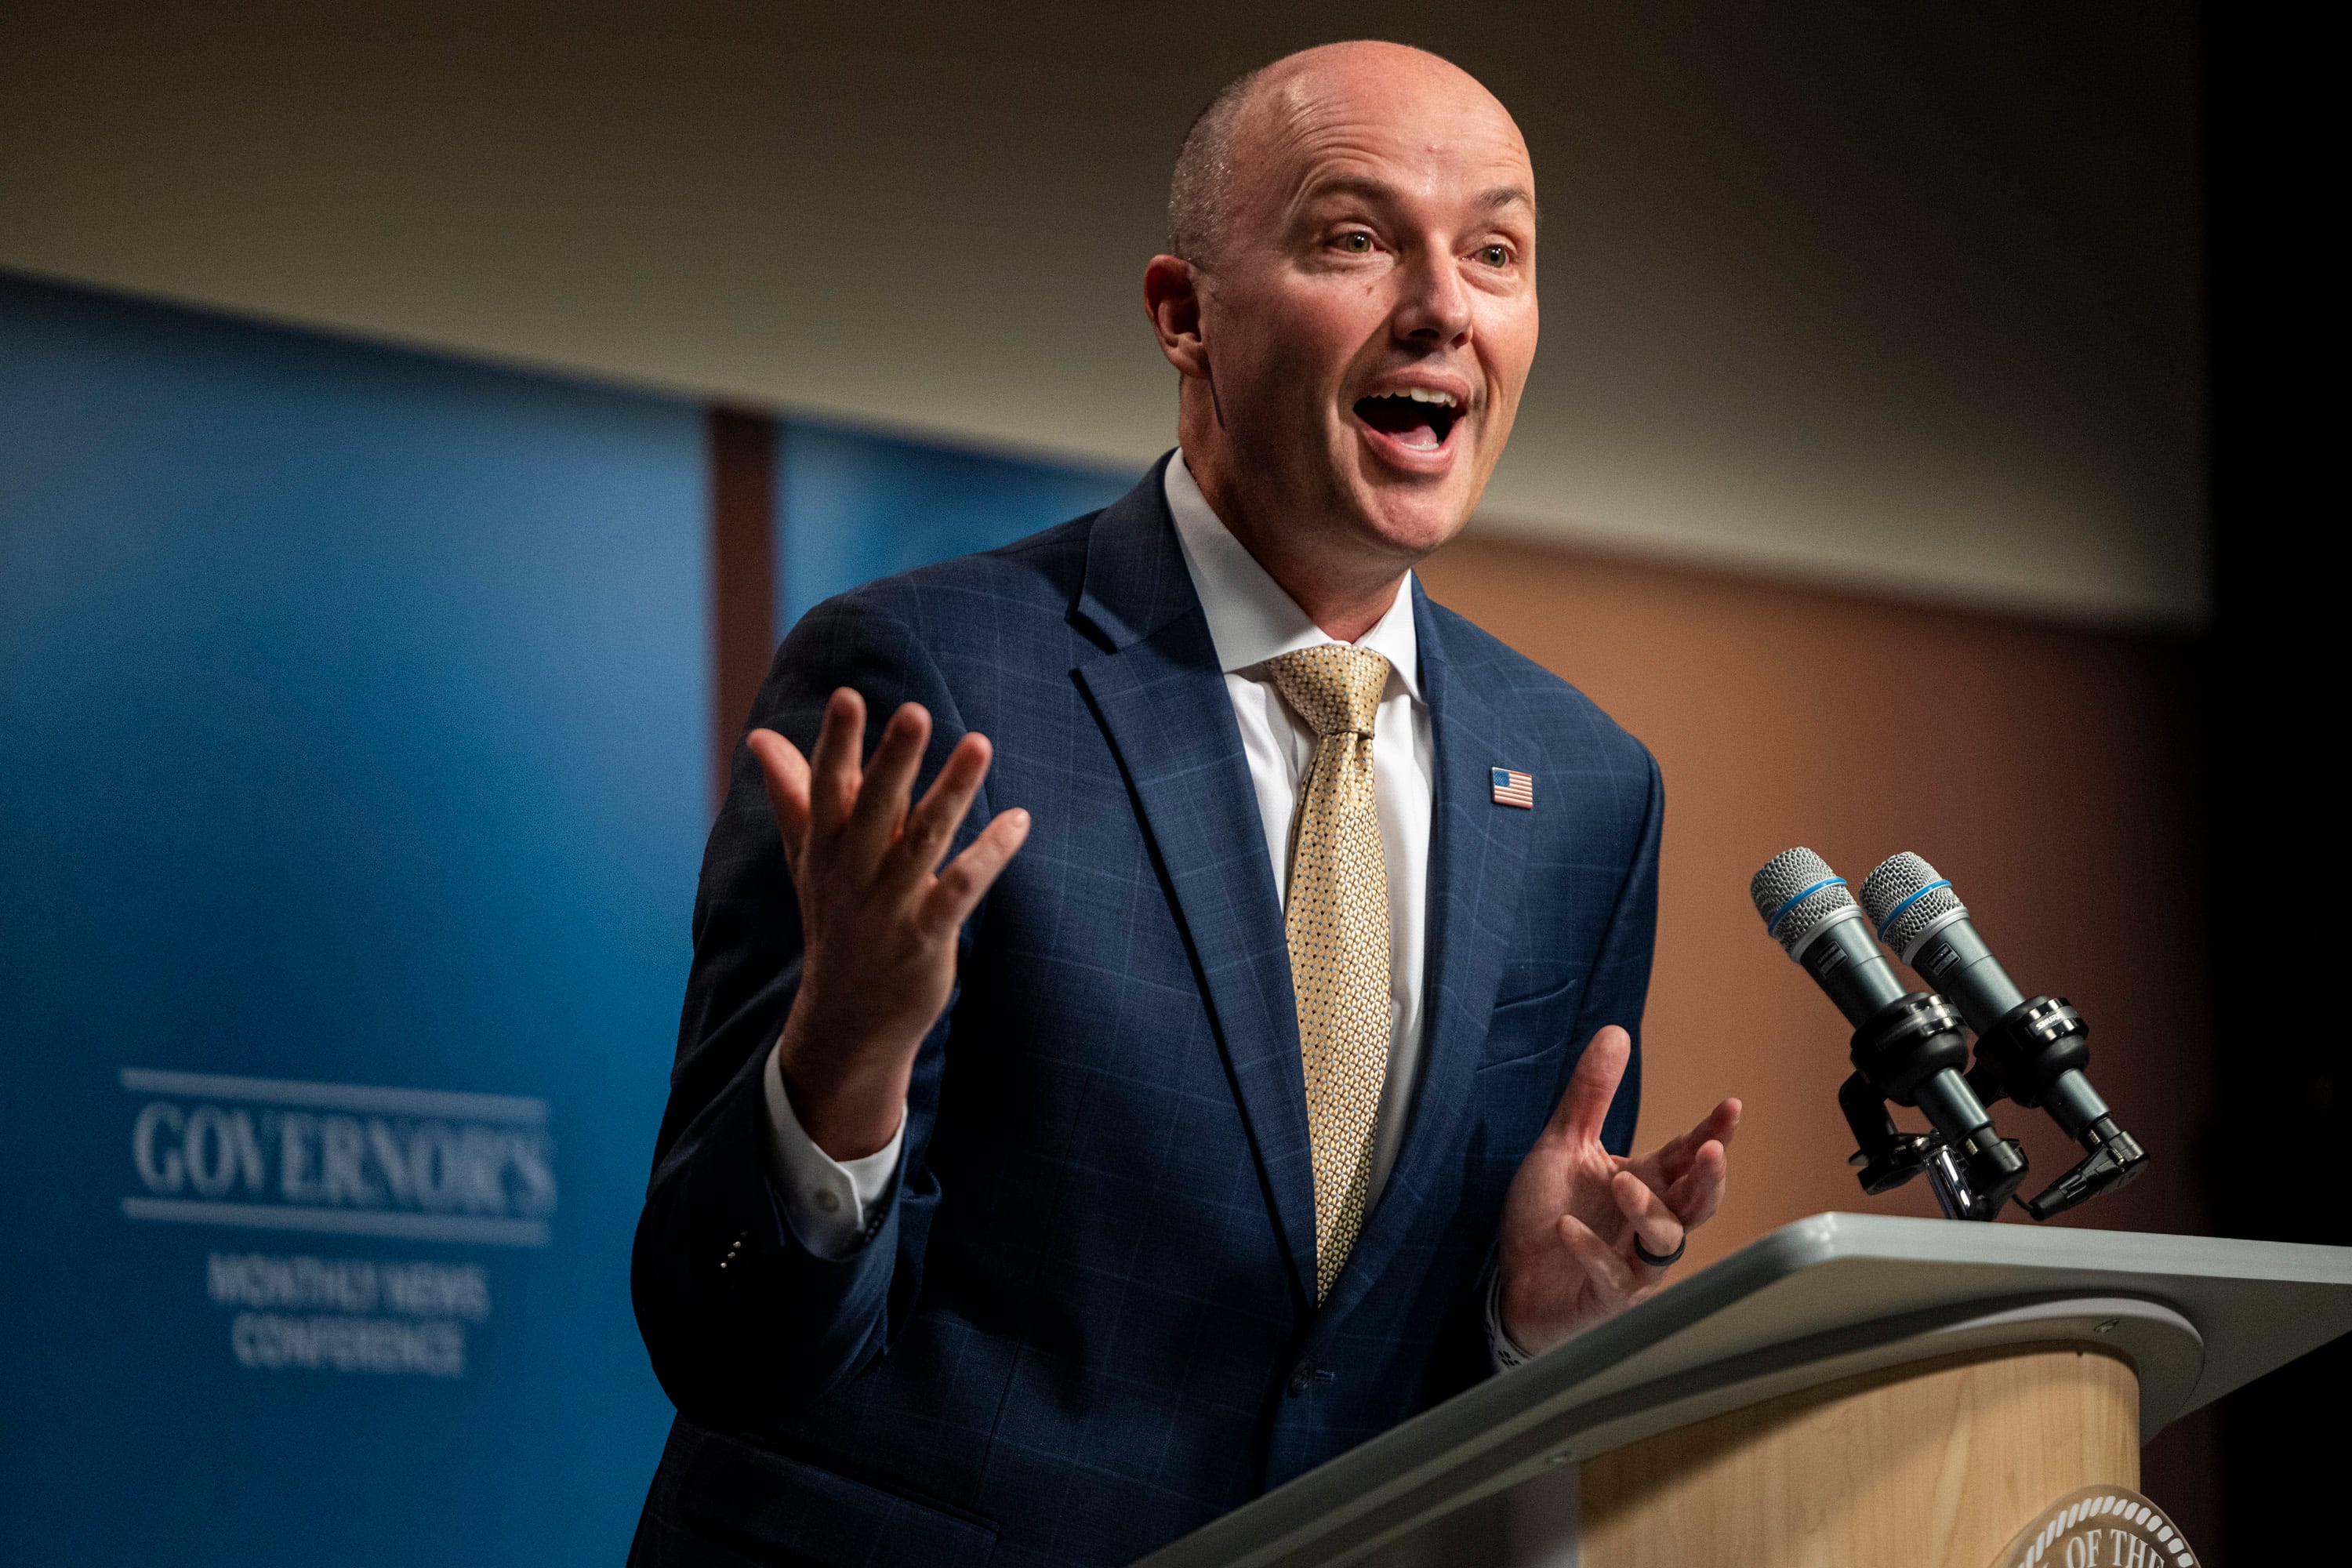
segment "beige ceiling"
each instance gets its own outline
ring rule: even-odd
[[[1144,331],[1138,278],[1157,240],[1167,163],[1189,117],[1223,79],[1295,46],[1340,36],[1386,36],[1440,48],[1484,77],[1522,119],[1540,176],[1545,345],[1513,447],[1489,494],[1481,525],[1943,601],[2128,624],[2193,625],[2204,613],[2195,54],[2189,7],[1577,5],[814,7],[749,4],[124,4],[17,0],[0,26],[0,266],[523,364],[1037,451],[1138,466],[1171,440],[1173,383]]]

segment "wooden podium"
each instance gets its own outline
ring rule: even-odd
[[[1786,1226],[1510,1374],[1495,1377],[1148,1557],[1149,1568],[1287,1568],[1360,1563],[1384,1568],[1491,1563],[1514,1568],[1844,1568],[1894,1562],[1920,1568],[1991,1568],[2013,1538],[2055,1500],[2093,1486],[2137,1488],[2139,1447],[2171,1420],[2352,1329],[2352,1249],[2175,1237],[1824,1214]]]

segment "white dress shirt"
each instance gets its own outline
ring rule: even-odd
[[[1301,787],[1318,742],[1315,732],[1281,698],[1264,667],[1277,655],[1334,642],[1269,575],[1213,511],[1179,452],[1165,469],[1164,488],[1188,572],[1202,606],[1236,720],[1259,809],[1277,900],[1286,897],[1289,851]],[[1434,776],[1433,729],[1421,685],[1409,573],[1387,613],[1356,645],[1384,656],[1391,668],[1374,721],[1374,779],[1390,900],[1391,1041],[1388,1071],[1376,1121],[1370,1194],[1375,1202],[1394,1165],[1417,1089],[1422,1048],[1428,872]],[[837,1163],[818,1148],[797,1123],[772,1047],[765,1068],[765,1092],[772,1127],[772,1163],[789,1224],[803,1245],[823,1258],[845,1257],[866,1239],[896,1178],[904,1125],[884,1149],[861,1159]]]

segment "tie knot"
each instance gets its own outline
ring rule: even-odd
[[[1378,708],[1391,668],[1389,661],[1379,654],[1349,645],[1330,643],[1280,655],[1266,663],[1275,685],[1290,705],[1322,738],[1350,732],[1371,737]]]

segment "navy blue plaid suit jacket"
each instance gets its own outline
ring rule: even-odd
[[[1573,689],[1418,594],[1413,606],[1435,755],[1423,1077],[1399,1162],[1328,1303],[1317,1309],[1309,1135],[1284,929],[1234,716],[1155,470],[1118,503],[1007,548],[877,582],[813,610],[783,642],[751,717],[810,748],[832,689],[858,688],[876,726],[907,699],[935,715],[926,780],[967,730],[992,737],[996,759],[963,839],[1002,805],[1031,808],[1034,832],[962,933],[958,991],[918,1059],[897,1194],[868,1246],[840,1262],[809,1254],[784,1224],[766,1166],[761,1069],[794,994],[801,952],[797,910],[756,765],[740,746],[704,865],[673,1087],[634,1254],[633,1297],[656,1372],[679,1410],[632,1552],[638,1564],[1103,1564],[1126,1563],[1418,1412],[1486,1373],[1482,1296],[1503,1195],[1590,1035],[1605,1023],[1638,1030],[1651,963],[1663,793],[1649,752]],[[1610,1148],[1626,1151],[1638,1101],[1638,1057],[1606,1126]],[[1491,767],[1532,774],[1532,811],[1493,801]]]

